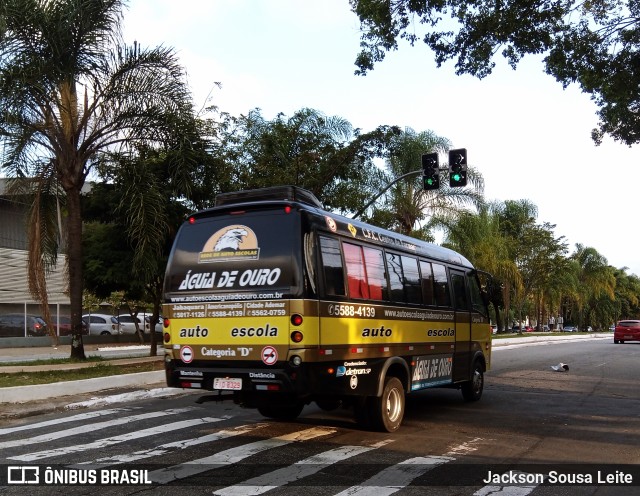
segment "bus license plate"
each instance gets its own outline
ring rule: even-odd
[[[214,382],[213,385],[214,389],[227,390],[242,390],[242,378],[214,378]]]

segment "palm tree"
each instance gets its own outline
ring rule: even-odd
[[[508,247],[509,241],[501,230],[498,213],[502,207],[498,202],[480,206],[478,213],[464,212],[456,218],[446,217],[436,217],[432,224],[443,229],[445,233],[444,245],[452,248],[461,253],[472,262],[477,269],[490,273],[494,278],[494,283],[496,287],[507,282],[509,287],[521,288],[522,284],[522,276],[515,262],[510,255]],[[504,290],[501,298],[493,298],[497,295],[490,294],[494,308],[497,327],[501,331],[506,327],[505,319],[502,314],[502,308],[505,302],[509,302],[509,294],[504,295]]]
[[[450,188],[442,173],[440,190],[424,191],[421,177],[397,182],[386,192],[381,201],[368,218],[369,222],[406,234],[425,239],[431,239],[427,225],[417,226],[429,217],[455,215],[468,206],[478,207],[483,201],[482,193],[484,185],[483,178],[476,169],[469,167],[467,177],[472,186],[465,188]],[[386,180],[387,184],[404,175],[421,169],[421,156],[426,153],[434,152],[443,153],[450,148],[450,141],[430,131],[417,132],[411,128],[407,128],[393,139],[385,163]]]
[[[162,47],[143,49],[139,45],[125,46],[121,36],[123,0],[3,0],[0,10],[0,133],[2,166],[15,178],[33,177],[32,190],[34,197],[29,234],[29,259],[28,274],[30,289],[39,301],[46,303],[45,269],[55,261],[59,242],[55,240],[43,214],[42,201],[53,191],[63,200],[67,215],[63,242],[66,246],[71,318],[73,331],[71,358],[84,359],[84,350],[81,335],[82,291],[82,222],[80,192],[94,166],[107,158],[114,152],[125,153],[132,150],[132,144],[162,145],[193,112],[183,72],[172,49]]]
[[[578,290],[573,299],[576,305],[578,312],[578,323],[581,327],[583,323],[583,311],[587,306],[591,300],[603,295],[613,299],[615,296],[616,279],[614,269],[608,265],[607,259],[594,248],[585,246],[581,244],[576,244],[576,251],[571,257],[575,264],[578,284],[577,285]]]

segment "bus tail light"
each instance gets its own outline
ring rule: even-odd
[[[169,343],[171,339],[171,336],[169,332],[165,332],[163,338],[165,343]]]
[[[303,336],[302,332],[298,331],[293,331],[291,334],[291,339],[294,343],[298,343],[302,342],[303,338]]]
[[[168,318],[164,318],[163,321],[163,326],[164,328],[168,328],[170,325],[170,319]]]
[[[298,326],[302,325],[303,321],[303,317],[299,314],[293,314],[291,317],[291,324],[294,326]]]

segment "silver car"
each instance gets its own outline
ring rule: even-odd
[[[88,324],[90,335],[113,335],[120,334],[118,322],[117,318],[111,315],[105,314],[95,314],[84,314],[81,319]]]

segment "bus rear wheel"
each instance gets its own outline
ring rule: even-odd
[[[373,411],[371,412],[373,424],[377,429],[388,432],[395,432],[400,426],[403,419],[405,407],[405,395],[404,388],[401,381],[395,377],[387,377],[385,380],[385,385],[381,397],[372,398]]]
[[[294,420],[299,416],[304,406],[301,402],[296,404],[278,405],[265,405],[258,407],[259,413],[265,417],[280,420]]]
[[[478,401],[482,397],[484,382],[484,370],[480,360],[475,360],[473,365],[471,379],[468,381],[462,384],[461,389],[464,400],[469,402]]]

